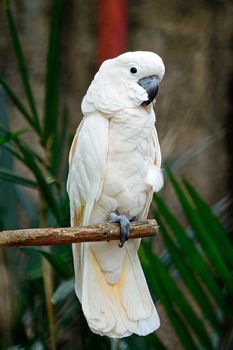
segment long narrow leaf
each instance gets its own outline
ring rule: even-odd
[[[195,335],[199,340],[202,345],[209,350],[213,349],[209,336],[204,326],[202,321],[195,313],[192,307],[188,302],[183,293],[178,287],[173,278],[168,274],[166,269],[160,261],[155,255],[153,261],[156,272],[157,276],[158,276],[163,287],[166,292],[166,296],[171,298],[171,302],[173,302],[174,308],[178,308],[185,321],[190,325],[190,329],[195,333]],[[171,292],[172,289],[172,294]]]
[[[59,171],[61,170],[61,166],[62,164],[60,155],[61,155],[64,150],[65,148],[66,150],[65,144],[67,141],[66,135],[67,129],[67,128],[63,127],[65,126],[68,119],[67,107],[63,111],[61,123],[62,127],[58,128],[57,132],[57,136],[54,140],[52,152],[52,162],[51,166],[53,173],[59,175]]]
[[[209,336],[205,328],[201,319],[197,316],[192,307],[188,302],[183,293],[179,288],[174,279],[170,275],[165,267],[162,263],[149,249],[148,251],[151,261],[153,261],[153,265],[156,272],[156,278],[158,278],[167,298],[173,305],[173,310],[179,309],[179,313],[181,314],[184,321],[189,324],[190,328],[202,345],[207,349],[211,350],[213,347]]]
[[[230,205],[231,201],[227,195],[226,197],[225,197],[221,199],[217,202],[210,208],[208,208],[213,214],[215,218],[223,213],[227,211]],[[172,263],[172,262],[168,253],[166,249],[160,255],[161,260],[167,268],[171,267]],[[192,231],[190,227],[189,227],[185,229],[189,237],[193,238],[194,243],[195,242],[195,238]],[[224,231],[224,235],[225,237],[226,233],[223,227],[222,227]],[[154,210],[154,215],[156,218],[156,214]],[[231,266],[231,265],[232,262],[228,264]],[[153,214],[153,209],[152,212]]]
[[[42,157],[34,150],[21,140],[20,140],[17,138],[15,138],[14,141],[18,148],[21,150],[23,149],[28,153],[36,160],[40,162],[42,164],[44,164],[44,161]]]
[[[3,144],[8,142],[10,140],[5,136],[1,136],[0,134],[0,145],[4,145]]]
[[[32,127],[35,131],[37,131],[37,127],[34,120],[33,119],[25,107],[13,91],[9,86],[0,75],[0,83],[3,87],[15,106],[22,115]]]
[[[67,298],[70,293],[74,292],[75,278],[73,277],[70,278],[62,281],[57,288],[54,293],[52,297],[52,302],[55,304],[57,304]]]
[[[3,144],[2,147],[3,147],[17,159],[19,160],[26,165],[27,165],[23,156],[13,148],[9,145],[7,144]]]
[[[154,198],[156,203],[159,210],[160,215],[163,216],[166,222],[169,226],[174,234],[177,240],[181,246],[185,247],[185,251],[189,252],[189,254],[185,255],[185,258],[190,267],[196,272],[210,292],[216,302],[226,315],[231,318],[232,316],[227,303],[220,288],[211,274],[208,268],[204,259],[197,249],[193,249],[193,241],[188,237],[186,232],[175,217],[169,210],[161,198],[157,194]]]
[[[60,57],[59,53],[60,45],[61,21],[62,8],[63,4],[63,0],[54,0],[53,2],[52,17],[50,27],[50,34],[48,48],[46,79],[45,92],[44,119],[44,142],[47,143],[50,136],[54,137],[51,144],[53,144],[57,129],[58,105],[59,86],[60,72]]]
[[[215,310],[213,306],[210,302],[200,283],[198,281],[195,275],[186,262],[183,255],[190,253],[187,251],[185,251],[185,247],[180,248],[175,244],[173,240],[170,236],[165,226],[158,216],[155,217],[159,220],[160,231],[161,230],[166,248],[167,248],[172,260],[184,282],[186,287],[187,287],[195,300],[200,307],[201,310],[206,318],[218,334],[221,336],[223,332],[223,328],[214,311]],[[194,245],[192,249],[197,249]]]
[[[14,139],[15,143],[18,147],[18,150],[7,144],[5,143],[1,145],[6,149],[16,158],[27,167],[31,170],[30,163],[27,159],[25,159],[23,152],[22,154],[22,149],[24,149],[26,153],[30,154],[30,158],[31,156],[35,161],[38,160],[39,160],[41,164],[43,162],[42,158],[29,148],[26,144],[22,142],[17,139]]]
[[[214,269],[224,281],[227,287],[233,292],[233,282],[232,275],[224,261],[225,260],[221,255],[220,251],[219,251],[217,242],[214,241],[212,235],[212,231],[209,231],[207,227],[204,225],[200,219],[199,214],[197,210],[193,208],[184,192],[172,173],[168,169],[168,173],[173,185],[187,218],[196,234],[196,236],[201,243],[209,258]]]
[[[51,187],[49,183],[48,183],[41,170],[37,163],[37,158],[34,154],[28,147],[24,147],[24,145],[20,142],[17,143],[20,153],[16,151],[11,147],[5,144],[2,146],[4,147],[23,163],[27,166],[34,175],[37,181],[38,187],[40,187],[45,198],[49,204],[51,209],[57,220],[61,225],[63,222],[62,216],[59,208],[58,203],[55,198]]]
[[[32,180],[21,176],[17,174],[13,171],[12,170],[1,167],[0,168],[0,177],[1,179],[12,183],[17,184],[28,187],[33,188],[38,188],[36,182]]]
[[[0,205],[1,207],[1,216],[0,214],[1,228],[4,229],[12,229],[18,227],[17,212],[16,205],[16,188],[9,183],[5,183],[3,184],[0,180],[0,197],[4,198]],[[6,136],[4,130],[2,133],[1,130],[9,129],[9,121],[7,109],[7,101],[5,89],[0,86],[0,121],[1,125],[0,130],[0,138],[3,134],[3,137]],[[12,155],[3,147],[1,147],[0,152],[0,163],[2,167],[9,169],[13,169],[13,162]]]
[[[133,335],[129,337],[122,339],[122,342],[120,339],[120,342],[117,348],[119,349],[132,350],[130,349],[137,350],[168,350],[168,349],[159,338],[155,333],[143,337],[141,336]],[[110,348],[113,350],[114,346]]]
[[[13,132],[8,131],[3,133],[3,135],[0,135],[0,145],[2,145],[12,140],[14,140],[18,138],[20,136],[28,131],[27,129],[22,129],[24,130],[20,130]],[[1,126],[0,125],[0,130],[4,129]]]
[[[61,257],[54,254],[50,252],[47,252],[41,249],[32,247],[29,247],[25,248],[21,248],[23,249],[33,251],[38,253],[47,259],[47,260],[55,270],[61,277],[66,279],[71,277],[72,275],[72,271],[69,270],[65,261],[63,261]]]
[[[22,81],[25,92],[34,120],[35,127],[39,135],[41,133],[40,129],[40,125],[37,111],[31,87],[30,85],[28,72],[26,66],[24,57],[23,53],[18,34],[15,23],[9,4],[8,0],[6,3],[5,10],[7,17],[8,25],[11,36],[12,42],[17,60],[19,69],[21,76]]]
[[[147,339],[148,343],[152,345],[154,350],[168,350],[166,346],[163,344],[159,337],[155,334],[151,334],[147,336]]]
[[[227,236],[227,234],[224,228],[205,202],[193,187],[188,181],[184,180],[184,184],[198,210],[199,215],[202,220],[203,224],[208,225],[209,229],[212,233],[212,234],[218,245],[223,253],[222,258],[227,260],[229,265],[233,268],[233,244]]]
[[[163,278],[169,276],[167,269],[161,280],[161,273],[159,274],[157,273],[158,269],[160,271],[161,264],[151,251],[148,245],[144,243],[140,250],[140,254],[141,260],[143,264],[143,268],[145,272],[150,278],[151,285],[155,291],[164,307],[168,317],[170,320],[172,325],[175,330],[177,335],[179,338],[185,349],[196,350],[196,345],[190,332],[187,326],[187,322],[185,325],[173,306],[173,302],[170,297],[171,294],[168,295],[163,283]],[[151,273],[152,265],[154,270],[156,275]]]
[[[37,180],[38,185],[40,188],[45,198],[49,204],[51,209],[59,223],[62,224],[62,218],[58,203],[55,198],[51,187],[46,181],[46,180],[43,174],[36,161],[34,160],[33,156],[30,151],[26,150],[28,149],[23,147],[19,143],[19,148],[24,157],[24,161],[25,161],[27,166],[30,168],[34,175]]]

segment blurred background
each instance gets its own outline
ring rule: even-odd
[[[156,111],[157,120],[156,124],[160,140],[164,166],[172,170],[161,194],[152,206],[151,216],[159,220],[161,231],[156,240],[145,242],[140,253],[146,275],[161,317],[161,327],[156,334],[145,338],[131,337],[117,342],[93,335],[88,329],[73,291],[72,262],[70,247],[0,249],[0,349],[93,349],[175,349],[230,349],[232,345],[232,316],[229,311],[232,305],[232,245],[229,238],[232,231],[231,215],[233,131],[233,3],[229,0],[173,0],[134,0],[73,0],[5,1],[0,4],[0,230],[44,226],[69,226],[69,209],[65,186],[67,174],[67,160],[70,143],[82,116],[80,108],[82,98],[102,61],[126,51],[143,50],[154,51],[163,58],[167,70],[157,98]],[[203,262],[196,266],[192,260]],[[162,273],[157,277],[157,269]]]

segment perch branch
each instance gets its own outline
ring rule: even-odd
[[[105,223],[106,224],[101,224],[79,227],[55,228],[44,228],[28,229],[5,231],[0,231],[0,247],[25,246],[33,246],[50,245],[67,244],[85,242],[104,241],[119,240],[120,234],[119,225],[115,224]],[[130,230],[130,237],[131,239],[148,237],[157,235],[158,230],[158,226],[155,220],[146,220],[131,223]]]

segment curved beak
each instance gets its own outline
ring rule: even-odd
[[[145,102],[146,105],[150,104],[155,98],[158,92],[159,88],[159,82],[158,78],[154,75],[150,76],[148,76],[139,80],[137,83],[147,92],[148,96],[148,100],[146,101]]]

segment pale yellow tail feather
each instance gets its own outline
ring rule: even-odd
[[[83,312],[92,331],[98,334],[118,338],[128,336],[134,333],[141,335],[146,335],[159,328],[159,319],[148,289],[144,275],[135,248],[133,244],[129,245],[125,257],[119,282],[114,285],[108,284],[105,279],[104,273],[102,272],[96,259],[87,242],[80,246],[76,245],[73,247],[76,279],[76,292],[82,304]],[[84,265],[81,264],[85,261]]]

